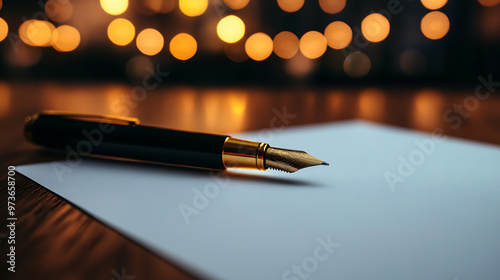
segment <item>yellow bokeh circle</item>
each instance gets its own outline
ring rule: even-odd
[[[428,9],[433,10],[439,9],[443,7],[447,2],[447,0],[421,0],[422,5]]]
[[[217,33],[220,39],[227,43],[234,43],[240,40],[244,36],[245,32],[245,25],[243,21],[238,17],[234,15],[229,15],[220,20],[217,26]]]
[[[2,18],[0,18],[0,41],[4,40],[6,37],[8,33],[8,25],[4,19]]]
[[[100,0],[100,4],[103,10],[107,13],[111,15],[119,15],[126,11],[128,7],[128,0]]]
[[[135,35],[135,27],[131,22],[126,19],[121,18],[117,18],[110,23],[107,30],[108,38],[115,44],[120,46],[124,46],[130,43],[134,39]]]
[[[180,60],[185,60],[189,59],[194,56],[197,50],[197,43],[195,39],[189,34],[185,33],[180,33],[173,37],[169,44],[169,48],[172,55],[176,58]]]
[[[208,6],[208,0],[179,0],[179,7],[182,13],[183,13],[188,16],[193,17],[202,15],[206,10]]]

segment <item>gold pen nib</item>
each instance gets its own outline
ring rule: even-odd
[[[303,168],[319,165],[329,165],[329,163],[318,159],[314,157],[303,151],[283,149],[279,148],[268,147],[265,153],[265,166],[274,169],[292,173]]]

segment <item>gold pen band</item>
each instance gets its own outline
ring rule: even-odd
[[[269,145],[262,142],[257,142],[240,139],[231,137],[227,137],[224,143],[222,155],[223,163],[226,168],[230,167],[233,168],[248,168],[262,170],[266,170],[264,155]]]

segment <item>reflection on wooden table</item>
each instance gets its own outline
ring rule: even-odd
[[[448,135],[496,144],[500,144],[500,96],[491,95],[483,101],[475,95],[474,89],[440,88],[340,88],[334,89],[224,88],[165,87],[148,90],[144,88],[105,84],[97,85],[69,85],[49,83],[33,84],[14,84],[0,83],[0,127],[2,134],[0,141],[1,169],[7,171],[7,166],[44,161],[63,159],[63,155],[28,143],[23,136],[23,125],[25,116],[44,110],[59,110],[73,112],[140,117],[143,124],[186,130],[228,134],[242,131],[261,130],[262,141],[273,140],[266,138],[266,131],[283,127],[358,118],[366,120],[431,132],[435,129],[441,129]],[[32,275],[45,279],[110,279],[128,275],[143,279],[151,279],[160,275],[175,279],[187,278],[181,271],[77,209],[43,188],[22,177],[17,177],[17,209],[19,216],[16,239],[20,241],[17,247],[18,267],[24,268],[16,275],[16,279],[32,279]],[[2,191],[0,197],[4,202],[7,191]],[[1,175],[3,188],[6,176]],[[2,252],[7,243],[1,243]]]
[[[75,112],[139,117],[143,124],[187,130],[217,133],[229,133],[270,128],[278,125],[292,126],[357,118],[430,132],[437,128],[443,129],[446,134],[490,143],[500,144],[500,135],[493,133],[500,128],[500,96],[491,94],[485,101],[476,97],[474,89],[440,88],[351,88],[327,89],[237,88],[217,88],[165,87],[149,90],[144,86],[133,87],[107,84],[95,85],[69,85],[49,83],[34,85],[0,83],[0,116],[2,131],[8,132],[1,141],[0,153],[4,154],[15,150],[24,152],[33,148],[22,139],[22,128],[24,117],[42,110],[58,110]],[[277,118],[281,119],[279,124],[270,123]]]

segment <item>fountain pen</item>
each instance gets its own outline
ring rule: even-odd
[[[272,147],[265,143],[234,138],[230,136],[191,132],[139,125],[139,119],[113,116],[78,114],[55,111],[44,111],[27,117],[25,123],[25,137],[33,143],[47,147],[65,151],[68,155],[76,153],[81,156],[88,156],[137,161],[189,167],[216,170],[224,170],[228,168],[245,168],[261,170],[274,169],[292,173],[303,168],[319,165],[329,165],[303,151],[278,148]]]

